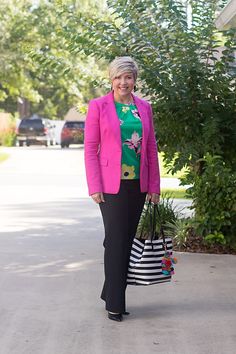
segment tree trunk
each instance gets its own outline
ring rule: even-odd
[[[19,115],[20,118],[28,117],[30,114],[30,102],[25,98],[18,98],[17,104],[17,108]]]

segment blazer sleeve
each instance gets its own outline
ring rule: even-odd
[[[88,110],[85,123],[84,149],[85,165],[86,175],[88,187],[89,195],[91,195],[98,192],[102,192],[102,184],[98,154],[100,146],[100,111],[98,105],[95,100],[90,100]]]
[[[152,109],[150,104],[148,104],[149,113],[150,121],[150,130],[147,143],[147,154],[149,170],[148,188],[148,192],[151,193],[155,193],[160,194],[160,173],[158,157],[158,150],[156,141],[155,137],[155,133],[153,121],[153,116]]]

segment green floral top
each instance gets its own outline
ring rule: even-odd
[[[137,107],[133,104],[124,104],[117,102],[115,102],[116,109],[118,117],[120,121],[121,132],[122,148],[122,179],[139,179],[140,175],[140,161],[142,138],[142,126],[141,119],[138,112]]]

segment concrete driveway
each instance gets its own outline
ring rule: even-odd
[[[127,294],[128,310],[132,313],[121,323],[114,323],[107,319],[103,303],[99,298],[103,279],[103,229],[98,207],[87,196],[83,163],[83,146],[65,150],[56,147],[47,149],[43,147],[17,148],[8,149],[12,157],[0,165],[0,350],[0,354],[145,354],[153,353],[170,354],[236,354],[236,274],[234,270],[236,266],[236,257],[229,255],[206,255],[177,253],[179,261],[173,283],[156,285],[148,287],[129,287]]]

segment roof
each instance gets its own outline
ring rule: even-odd
[[[231,28],[236,28],[236,0],[230,0],[226,6],[223,9],[218,16],[215,22],[216,27],[220,30],[225,30]]]
[[[67,113],[64,118],[64,120],[69,121],[85,121],[85,115],[83,115],[77,111],[76,107],[72,107]]]

